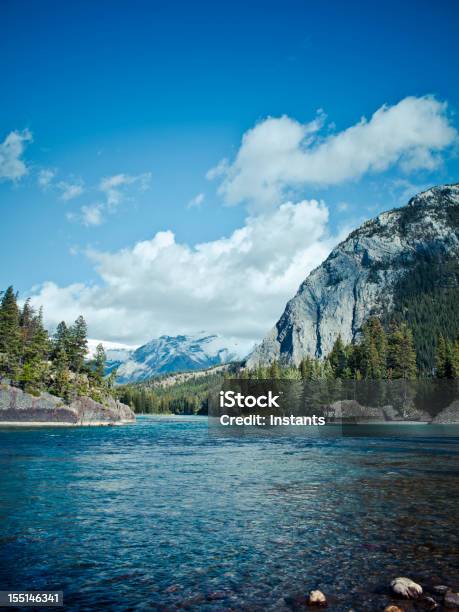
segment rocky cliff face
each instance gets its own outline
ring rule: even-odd
[[[44,393],[37,397],[31,395],[11,386],[0,384],[0,423],[34,423],[72,425],[121,424],[135,421],[135,416],[132,410],[126,405],[113,399],[109,400],[108,405],[101,404],[87,397],[81,397],[69,404],[65,404],[60,398]]]
[[[365,223],[334,249],[326,261],[313,271],[302,284],[297,293],[288,303],[282,316],[268,335],[249,357],[247,363],[251,367],[277,360],[298,364],[306,355],[320,357],[329,353],[339,333],[347,344],[358,335],[364,321],[371,315],[382,316],[394,307],[396,287],[403,281],[404,275],[421,261],[439,261],[459,258],[459,184],[432,188],[412,198],[405,207],[386,212]]]

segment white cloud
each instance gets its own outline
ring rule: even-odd
[[[81,222],[86,226],[97,226],[101,224],[103,220],[103,205],[99,203],[85,206],[81,207]]]
[[[405,173],[423,169],[432,170],[440,163],[439,154],[457,140],[457,133],[450,123],[447,113],[447,105],[430,96],[418,97],[407,97],[394,106],[385,105],[378,109],[369,120],[363,118],[356,124],[342,131],[321,137],[320,131],[325,121],[322,113],[311,123],[302,124],[286,116],[275,118],[269,117],[244,134],[238,152],[232,164],[225,160],[207,173],[207,178],[222,178],[219,191],[228,205],[247,201],[253,208],[260,209],[278,204],[289,190],[303,187],[307,185],[322,186],[338,184],[347,180],[357,179],[368,172],[382,172],[396,165]]]
[[[77,197],[78,197],[84,193],[84,185],[83,181],[71,183],[65,181],[61,181],[57,184],[57,188],[62,192],[60,198],[65,201],[68,201]]]
[[[187,208],[200,208],[204,202],[205,200],[205,194],[203,193],[199,193],[187,203]]]
[[[108,207],[116,207],[122,200],[125,196],[125,187],[136,183],[140,191],[148,190],[151,179],[151,173],[147,172],[139,175],[134,176],[122,173],[108,177],[103,178],[100,182],[99,186],[99,190],[104,193],[106,201]]]
[[[114,253],[93,251],[87,253],[100,277],[99,284],[77,284],[61,287],[52,282],[46,282],[34,292],[34,304],[43,304],[48,324],[55,325],[62,319],[73,320],[81,313],[87,318],[91,336],[108,340],[139,344],[163,333],[189,333],[204,329],[248,342],[262,337],[278,317],[285,305],[309,271],[322,261],[339,238],[328,235],[328,209],[323,203],[313,200],[297,203],[285,203],[276,210],[248,218],[243,226],[227,237],[193,246],[176,242],[173,232],[167,231],[159,232],[151,239]]]
[[[139,345],[129,345],[121,343],[115,342],[111,342],[103,340],[88,338],[88,350],[87,357],[90,358],[94,357],[96,353],[96,349],[99,344],[103,345],[105,352],[110,351],[112,356],[114,352],[118,352],[121,354],[131,351],[135,350]]]
[[[24,160],[21,158],[27,144],[33,140],[31,132],[27,129],[20,131],[13,131],[8,134],[5,139],[0,145],[0,181],[4,181],[8,180],[15,181],[21,178],[28,173],[28,168]]]
[[[64,201],[69,201],[83,194],[85,190],[83,179],[73,179],[66,181],[63,180],[56,183],[54,180],[57,174],[57,170],[49,168],[46,168],[39,171],[38,174],[37,181],[40,188],[44,191],[51,189],[56,192],[60,192],[60,199]]]
[[[115,212],[119,204],[124,200],[132,197],[129,187],[134,185],[138,191],[142,192],[148,190],[151,180],[151,173],[148,172],[134,176],[122,173],[101,179],[96,189],[103,194],[103,200],[90,204],[82,206],[79,213],[68,213],[67,217],[69,221],[76,221],[88,227],[93,227],[101,225],[107,215]],[[57,186],[63,190],[62,199],[67,200],[81,195],[84,191],[84,184],[82,181],[78,183],[66,183],[62,182]]]
[[[218,178],[225,175],[228,171],[230,166],[228,159],[224,158],[214,167],[208,170],[205,177],[209,180],[214,180],[212,179]]]
[[[80,210],[80,214],[71,214],[66,217],[72,221],[79,221],[87,227],[100,225],[104,220],[106,214],[114,213],[121,202],[130,196],[129,187],[134,185],[138,191],[143,192],[149,188],[151,180],[151,173],[147,172],[134,176],[122,173],[101,179],[97,188],[103,195],[104,201],[82,206]],[[68,185],[68,191],[64,191],[63,199],[69,199],[81,194],[83,190],[82,185]],[[68,196],[64,198],[65,193]],[[77,187],[81,187],[80,191]]]
[[[56,175],[56,171],[53,169],[47,168],[39,171],[37,179],[38,185],[45,191],[51,184],[53,180]]]

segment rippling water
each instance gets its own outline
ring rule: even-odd
[[[459,437],[416,436],[317,438],[209,438],[206,418],[144,418],[131,426],[106,428],[1,430],[0,439],[0,588],[63,590],[67,610],[131,609],[280,610],[295,607],[297,598],[316,586],[329,596],[331,610],[380,610],[390,601],[384,590],[395,575],[407,575],[420,581],[455,584],[458,565]]]

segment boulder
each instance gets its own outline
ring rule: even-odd
[[[450,589],[448,586],[444,585],[437,585],[432,588],[432,590],[433,592],[438,595],[445,595]]]
[[[386,418],[382,408],[376,408],[368,406],[363,406],[355,400],[350,400],[346,399],[336,401],[333,403],[323,407],[325,415],[329,421],[334,420],[345,423],[363,423],[375,421],[385,421]]]
[[[51,422],[76,424],[78,420],[76,412],[60,398],[47,393],[43,393],[37,396],[23,392],[21,389],[4,384],[0,384],[0,422],[30,423],[44,423]]]
[[[131,422],[135,420],[135,415],[129,407],[122,403],[111,398],[107,402],[106,406],[88,397],[83,396],[76,399],[70,404],[70,408],[75,410],[78,416],[78,424],[89,424],[97,422],[102,424]]]
[[[445,595],[443,604],[445,609],[459,609],[459,593],[454,592],[452,591],[448,591]]]
[[[459,400],[455,400],[432,419],[432,424],[455,424],[459,423]]]
[[[421,586],[410,579],[405,577],[399,577],[391,581],[391,588],[393,593],[400,597],[407,599],[416,599],[422,595],[423,591]]]
[[[438,584],[433,587],[432,588],[432,592],[437,594],[438,595],[445,595],[448,591],[452,590],[445,584]]]
[[[425,610],[432,611],[437,610],[439,606],[437,602],[433,598],[429,596],[425,596],[422,600],[423,606]]]
[[[327,602],[326,597],[322,591],[318,590],[311,590],[309,594],[307,602],[309,606],[319,606],[323,607],[327,606]]]

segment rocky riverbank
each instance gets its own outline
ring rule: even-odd
[[[459,423],[459,401],[455,400],[433,416],[427,411],[415,407],[412,403],[402,408],[396,408],[391,405],[385,405],[381,407],[364,406],[355,400],[343,399],[320,407],[316,412],[324,416],[328,423],[355,424],[384,423],[392,422],[393,423],[422,423],[440,425],[455,425]]]
[[[24,392],[17,388],[2,384],[0,388],[0,425],[17,426],[32,426],[36,425],[61,426],[115,425],[135,422],[135,416],[130,407],[112,398],[107,399],[106,404],[99,403],[88,397],[80,397],[68,404],[58,397],[45,393],[35,396]]]
[[[429,611],[450,611],[459,610],[459,593],[455,592],[450,586],[442,584],[421,585],[407,577],[397,577],[381,592],[381,607],[371,609],[387,612],[406,612],[418,610]],[[316,607],[334,609],[335,603],[332,593],[329,597],[320,590],[316,589],[310,591],[307,595],[288,597],[279,605],[279,609],[298,611]],[[360,604],[354,609],[356,610],[370,609],[365,604],[362,608]],[[354,612],[353,607],[348,612]],[[387,604],[382,602],[386,599]]]

